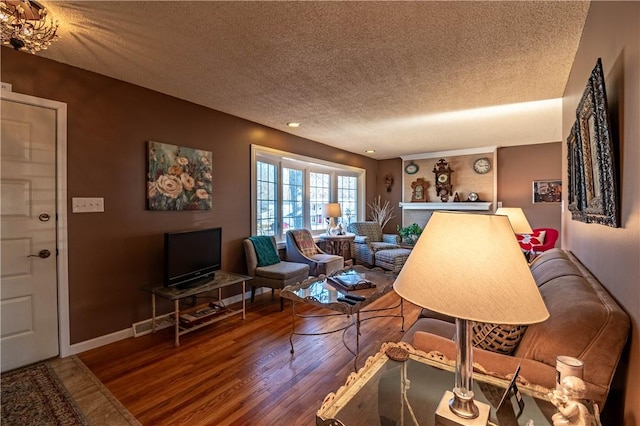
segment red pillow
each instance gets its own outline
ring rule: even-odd
[[[520,245],[522,249],[527,250],[535,250],[535,247],[538,246],[543,245],[546,233],[543,229],[542,231],[535,231],[531,234],[517,234],[516,236]]]

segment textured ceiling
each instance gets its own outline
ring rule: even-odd
[[[303,2],[111,1],[44,1],[61,24],[61,39],[41,56],[126,81],[325,144],[363,155],[366,149],[377,150],[368,156],[380,159],[418,153],[494,145],[512,145],[559,140],[560,110],[556,99],[562,96],[590,3],[581,1],[453,2]],[[536,112],[512,104],[528,103],[540,111]],[[293,130],[285,124],[297,120],[303,125]]]

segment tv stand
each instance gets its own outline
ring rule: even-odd
[[[252,277],[218,270],[213,278],[210,277],[203,281],[198,281],[186,287],[169,287],[153,285],[142,287],[142,290],[151,293],[152,315],[152,330],[155,334],[156,328],[156,296],[174,302],[174,311],[173,316],[175,337],[174,346],[178,347],[180,345],[179,338],[180,336],[236,314],[242,314],[242,318],[246,319],[246,309],[245,300],[246,282],[252,279]],[[180,306],[180,301],[183,299],[216,290],[218,291],[218,302],[212,306],[221,306],[221,289],[238,283],[242,283],[242,310],[232,310],[227,308],[203,317],[201,321],[181,321]]]
[[[173,287],[178,289],[183,290],[194,288],[211,281],[215,280],[215,273],[211,273],[209,276],[202,278],[198,278],[188,282],[179,284],[172,286]]]

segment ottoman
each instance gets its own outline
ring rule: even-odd
[[[411,252],[412,251],[408,249],[399,248],[395,249],[390,249],[380,250],[375,253],[375,266],[381,267],[385,269],[390,270],[395,273],[399,273]]]

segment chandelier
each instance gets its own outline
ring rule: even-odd
[[[16,50],[26,51],[32,53],[47,49],[50,44],[60,37],[56,34],[58,27],[58,22],[47,16],[48,12],[46,8],[35,0],[0,0],[0,14],[1,36],[2,44],[11,46]]]

